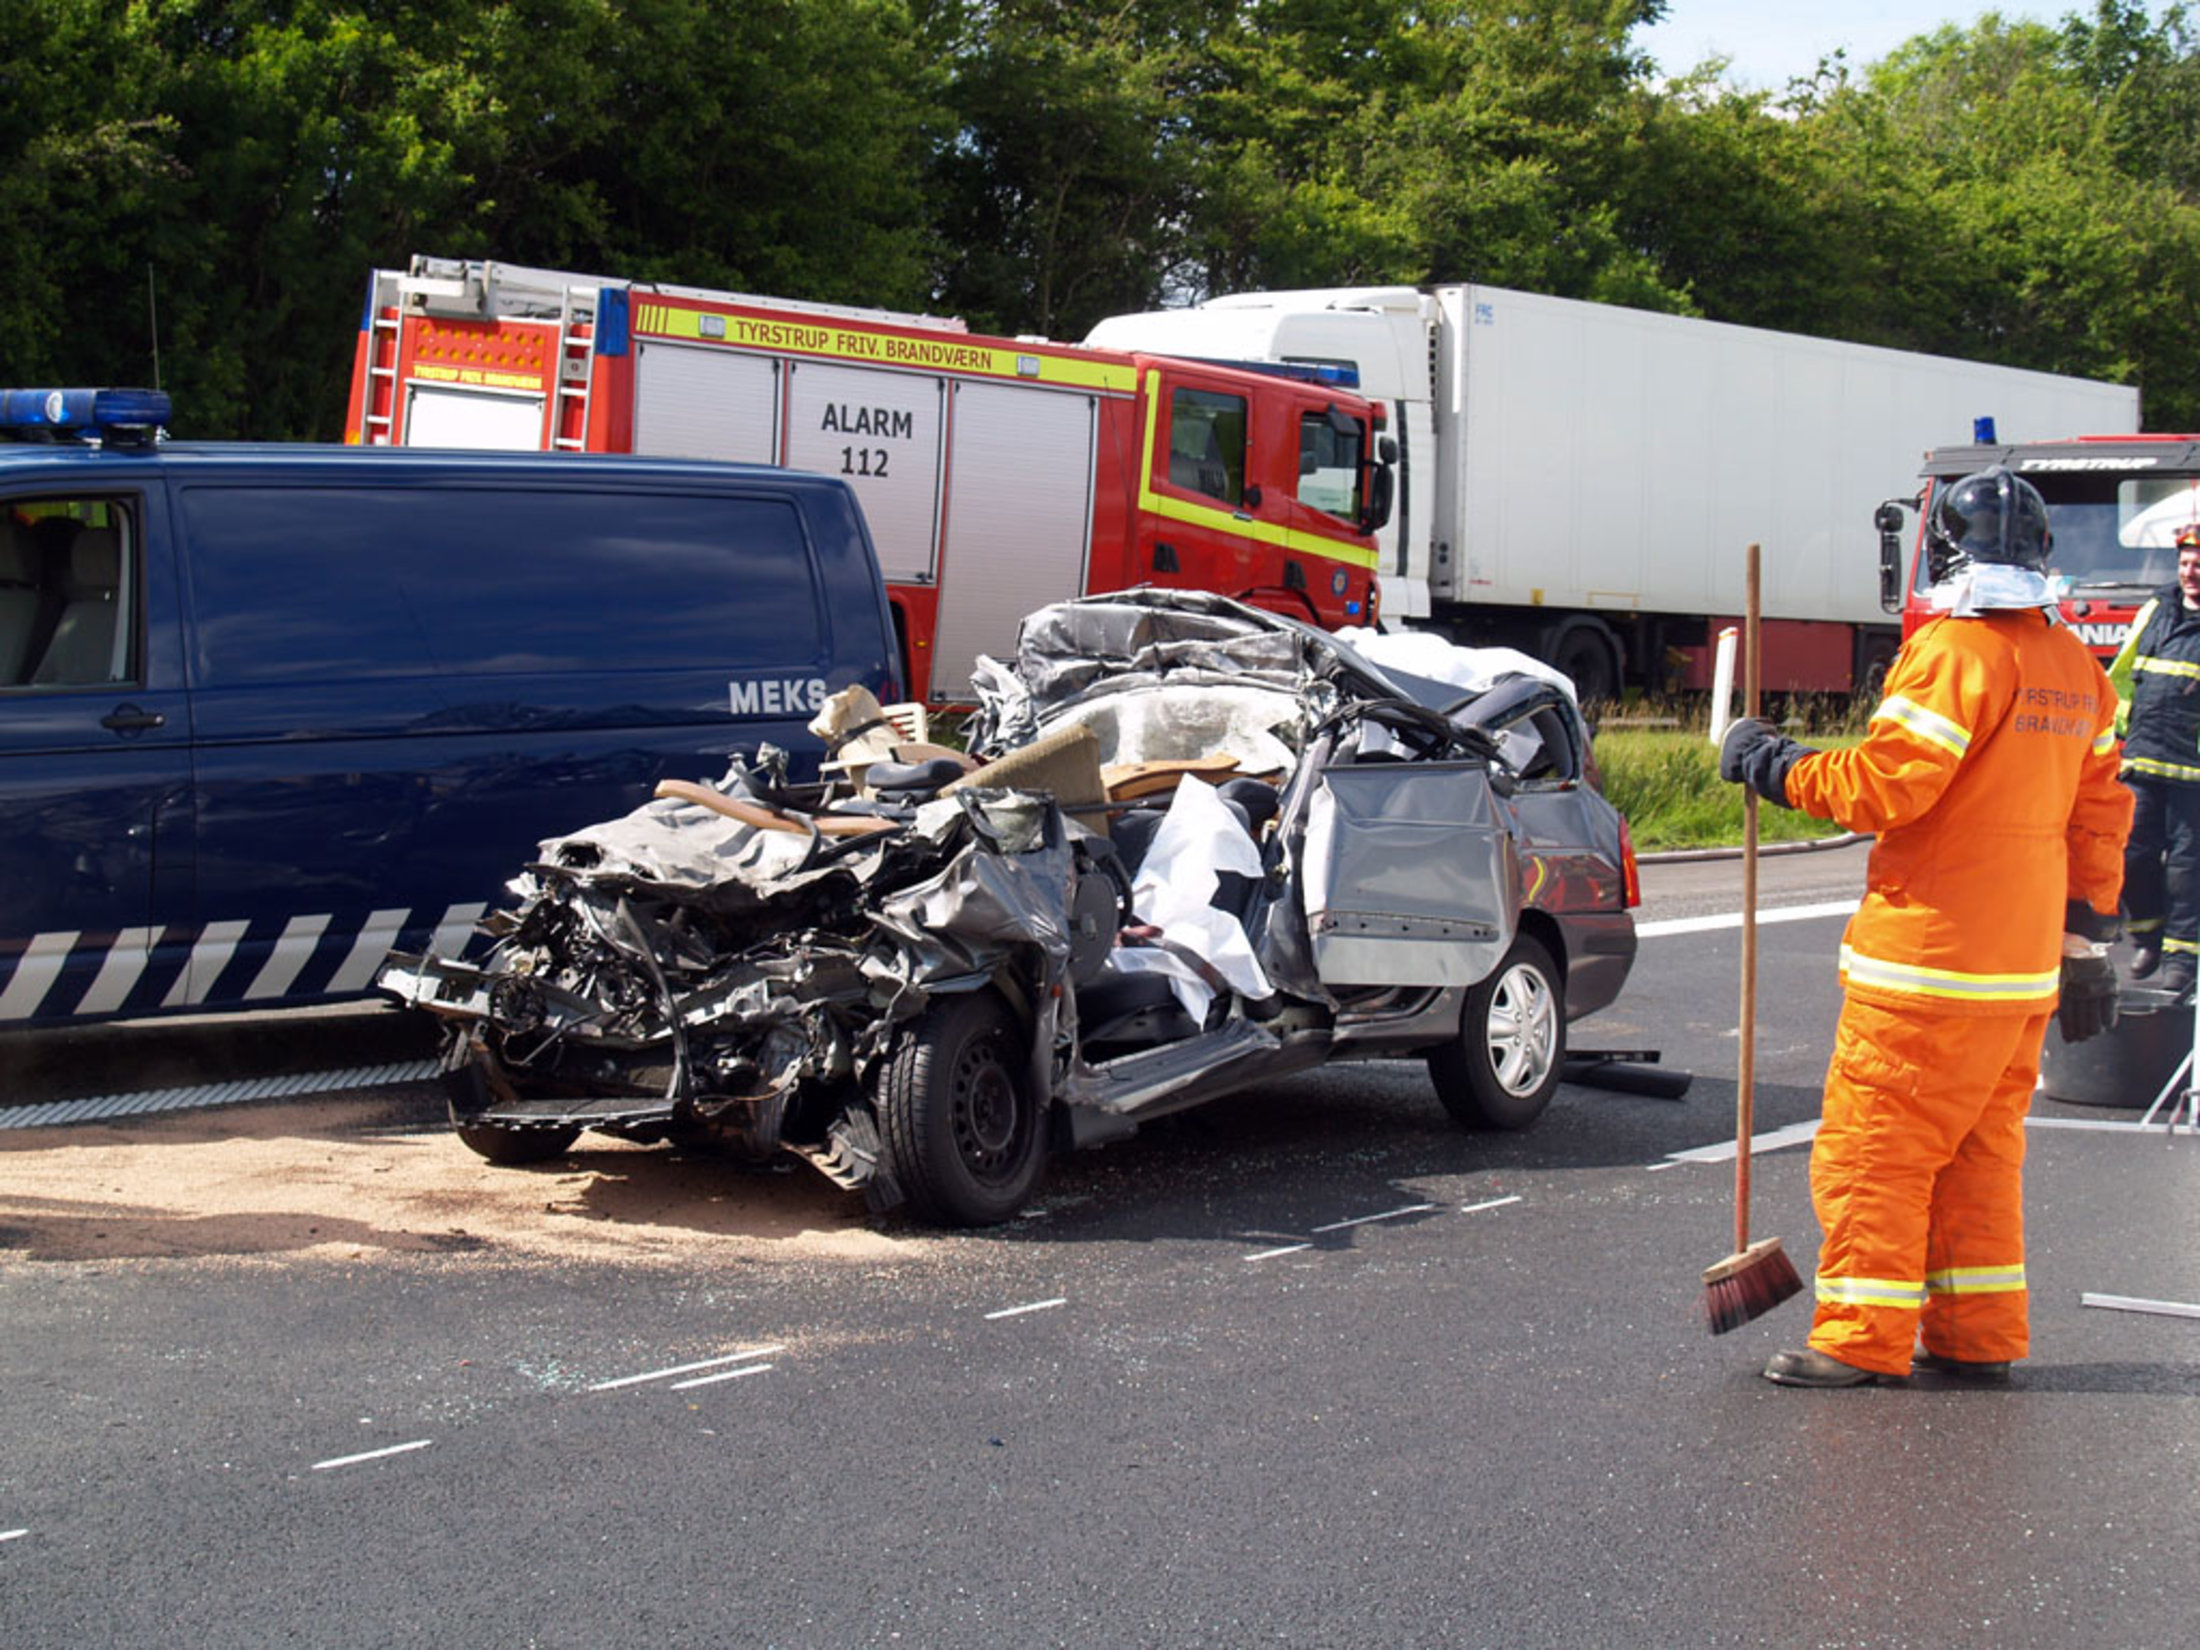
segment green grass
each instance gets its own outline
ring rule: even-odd
[[[1645,853],[1671,849],[1739,845],[1743,835],[1743,788],[1718,778],[1716,748],[1710,744],[1701,715],[1681,727],[1622,727],[1607,721],[1595,737],[1594,750],[1602,772],[1604,795],[1627,817],[1636,850]],[[1837,827],[1779,806],[1761,805],[1759,811],[1760,840],[1769,842],[1841,835]],[[1835,748],[1857,744],[1861,736],[1855,733],[1798,734],[1814,748]]]

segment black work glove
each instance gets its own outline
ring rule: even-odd
[[[1792,807],[1784,788],[1789,769],[1813,750],[1779,734],[1767,720],[1751,717],[1736,720],[1727,730],[1721,743],[1719,767],[1721,779],[1748,785],[1767,800],[1784,807]]]
[[[2059,1033],[2066,1044],[2074,1044],[2113,1029],[2118,1022],[2118,987],[2114,969],[2105,953],[2091,952],[2063,956],[2060,973],[2060,1001],[2057,1012]]]

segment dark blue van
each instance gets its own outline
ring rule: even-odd
[[[823,754],[805,724],[829,695],[852,684],[897,699],[895,634],[869,533],[846,483],[774,469],[631,457],[172,443],[158,437],[167,399],[149,391],[0,391],[0,1025],[362,995],[391,947],[453,952],[538,840],[635,807],[663,776],[710,780],[765,740],[792,752],[797,779]]]

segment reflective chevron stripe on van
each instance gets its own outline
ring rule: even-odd
[[[354,926],[337,927],[332,913],[292,915],[276,935],[243,920],[216,920],[198,929],[139,927],[104,935],[67,931],[36,934],[12,964],[0,959],[0,1023],[266,1004],[292,999],[356,996],[366,993],[381,962],[391,949],[424,947],[444,956],[458,956],[487,906],[475,902],[449,905],[433,922],[406,909],[376,910]],[[56,990],[64,975],[97,967],[88,987]]]

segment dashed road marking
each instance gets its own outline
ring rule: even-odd
[[[1437,1206],[1433,1204],[1421,1203],[1375,1214],[1340,1221],[1313,1228],[1315,1235],[1397,1218],[1414,1213],[1433,1211]]]
[[[1248,1262],[1254,1262],[1307,1250],[1313,1247],[1310,1242],[1300,1242],[1247,1255],[1243,1258]]]
[[[2087,1292],[2081,1295],[2081,1306],[2146,1314],[2200,1319],[2200,1304],[2177,1302]]]
[[[0,1542],[10,1541],[26,1536],[31,1532],[26,1528],[20,1528],[0,1532]]]
[[[773,1363],[746,1365],[736,1368],[673,1383],[669,1390],[684,1390],[742,1378],[763,1373],[776,1368]]]
[[[1522,1202],[1521,1195],[1516,1194],[1461,1207],[1460,1213],[1480,1212]]]
[[[744,1362],[784,1351],[783,1345],[774,1344],[746,1349],[737,1353],[617,1378],[593,1384],[586,1390],[603,1391],[630,1386],[730,1364]]]
[[[341,1468],[369,1461],[411,1452],[430,1447],[433,1439],[421,1439],[376,1450],[324,1460],[312,1464],[311,1470],[318,1471]]]
[[[1061,1307],[1066,1305],[1066,1297],[1058,1297],[990,1312],[985,1314],[986,1320],[998,1320]]]

